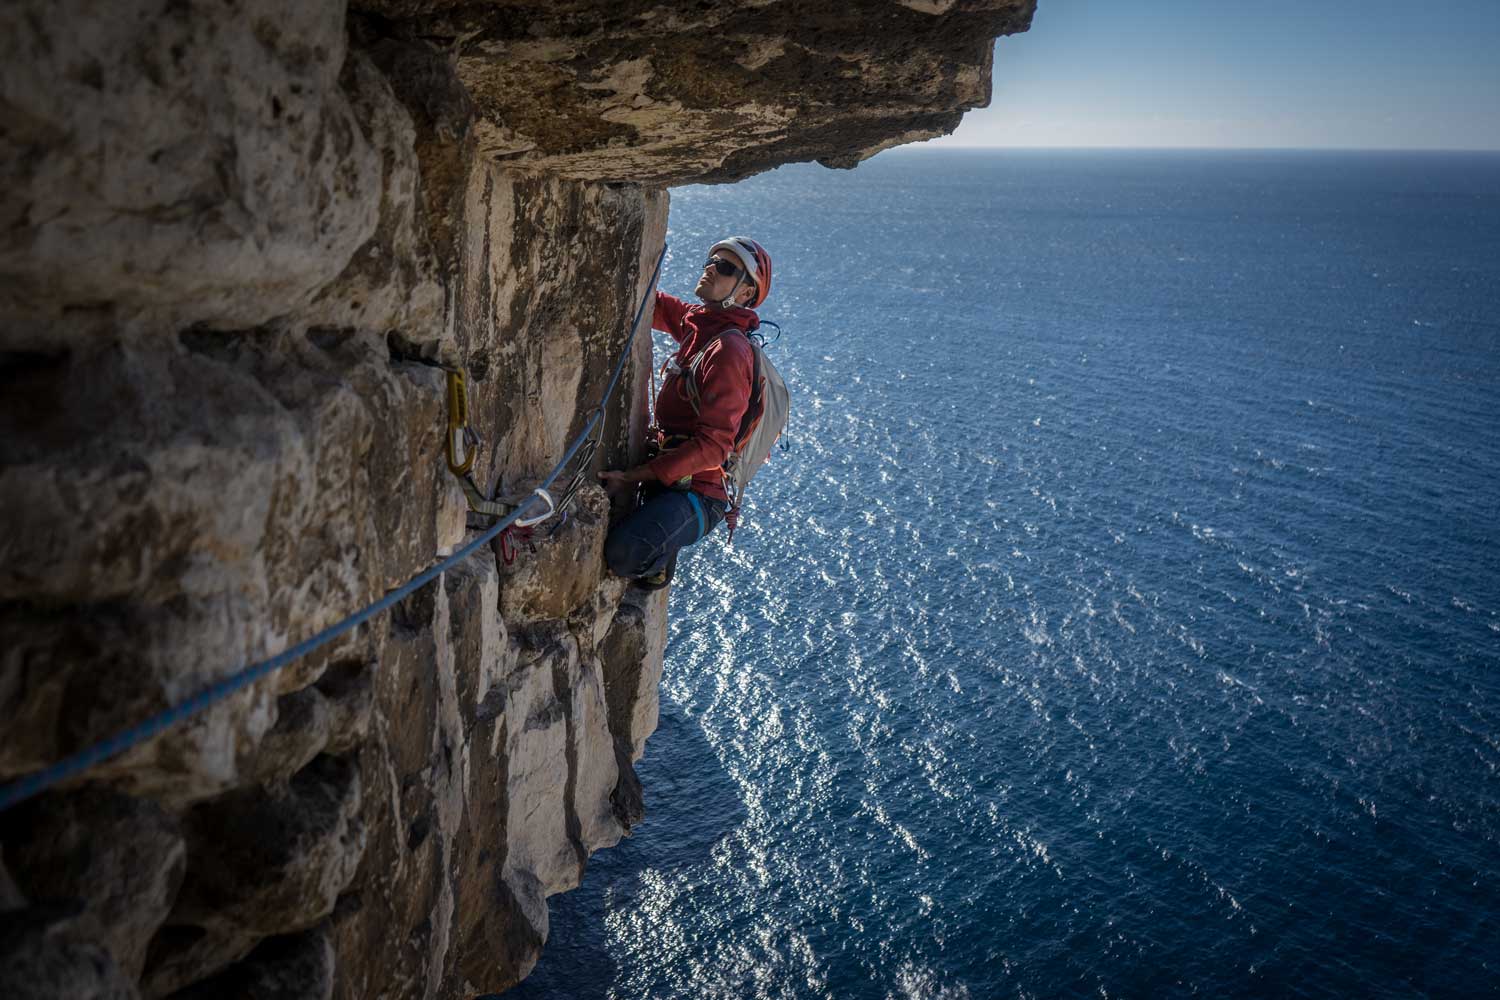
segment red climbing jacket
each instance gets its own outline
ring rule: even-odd
[[[698,352],[708,346],[697,370],[699,409],[696,413],[685,389],[686,374],[669,373],[656,400],[656,421],[667,437],[688,436],[688,440],[656,457],[648,466],[660,482],[669,486],[690,475],[692,489],[704,496],[727,502],[721,466],[733,449],[750,396],[755,361],[748,341],[742,336],[719,336],[726,331],[750,332],[760,324],[755,311],[740,307],[724,310],[689,304],[666,293],[657,293],[652,327],[670,334],[681,346],[674,357],[675,369],[684,369]]]

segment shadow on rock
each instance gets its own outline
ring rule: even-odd
[[[746,810],[729,775],[721,766],[698,725],[670,704],[664,704],[658,730],[651,738],[648,756],[636,765],[646,792],[646,819],[632,837],[593,858],[578,890],[550,898],[550,932],[541,959],[530,976],[505,996],[506,1000],[589,1000],[606,997],[619,969],[607,946],[607,918],[610,912],[636,910],[641,873],[649,869],[664,873],[684,872],[708,861],[713,846],[745,819]]]

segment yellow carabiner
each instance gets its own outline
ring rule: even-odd
[[[463,372],[454,368],[447,368],[448,407],[447,462],[452,474],[461,477],[467,475],[473,467],[477,452],[468,446],[467,393]]]

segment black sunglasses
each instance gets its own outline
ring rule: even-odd
[[[744,271],[725,259],[711,256],[703,265],[703,269],[713,268],[717,274],[727,277],[744,275]]]

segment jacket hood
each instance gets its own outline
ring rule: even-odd
[[[737,306],[727,309],[717,309],[704,305],[694,307],[698,314],[695,324],[706,333],[720,333],[727,329],[734,328],[743,333],[754,332],[760,325],[758,314],[751,309]]]

